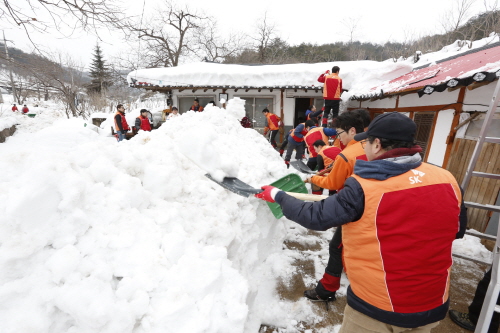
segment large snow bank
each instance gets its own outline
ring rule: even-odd
[[[275,219],[265,203],[254,198],[244,198],[225,190],[204,176],[205,171],[186,157],[190,150],[194,160],[206,150],[222,159],[233,159],[236,163],[226,171],[255,186],[267,184],[287,174],[283,161],[264,138],[255,131],[241,127],[237,119],[239,111],[211,108],[202,113],[189,112],[164,124],[160,129],[152,132],[141,132],[131,140],[119,143],[112,137],[101,136],[85,127],[80,119],[61,120],[33,133],[29,131],[18,133],[0,146],[0,245],[0,319],[3,332],[190,332],[256,332],[263,318],[283,318],[283,310],[274,294],[274,284],[279,273],[274,268],[286,232],[283,222]]]

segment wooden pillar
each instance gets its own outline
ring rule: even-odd
[[[466,87],[461,87],[459,93],[458,97],[457,102],[453,108],[455,109],[454,117],[451,126],[448,137],[447,136],[446,142],[447,146],[443,162],[443,168],[447,169],[448,165],[449,159],[455,138],[456,133],[455,129],[459,123],[460,115],[463,111],[463,104],[465,97]]]
[[[284,125],[284,89],[281,89],[280,96],[280,114],[281,122],[282,120]],[[283,138],[284,134],[280,132],[280,140],[281,144],[283,142]]]

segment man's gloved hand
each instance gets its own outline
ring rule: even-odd
[[[254,195],[255,197],[266,201],[272,203],[276,202],[275,201],[274,199],[276,195],[280,190],[277,188],[272,186],[266,185],[268,186],[263,186],[261,187],[264,191],[260,193]]]

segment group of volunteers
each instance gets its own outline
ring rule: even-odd
[[[119,142],[125,139],[128,131],[132,130],[134,134],[141,130],[144,131],[151,131],[152,127],[151,125],[152,121],[147,115],[151,113],[145,109],[140,109],[140,114],[135,120],[134,127],[130,128],[127,122],[125,115],[125,107],[121,104],[117,104],[117,111],[114,117],[115,129],[118,142]]]
[[[125,115],[125,107],[121,104],[117,104],[117,111],[114,117],[115,128],[117,140],[119,142],[126,139],[127,133],[132,130],[133,133],[136,133],[141,130],[146,131],[152,131],[152,119],[150,111],[146,109],[141,109],[140,114],[135,120],[134,127],[130,128],[127,122]],[[178,108],[174,106],[171,110],[165,120],[170,120],[176,117],[180,116]],[[194,99],[193,104],[190,110],[201,112],[205,109],[199,104],[199,99]],[[215,105],[215,101],[210,101],[209,104]]]
[[[26,104],[24,104],[22,110],[22,114],[27,114],[29,111],[29,109]],[[13,104],[12,109],[13,112],[18,112],[19,110],[16,104]]]
[[[340,333],[397,332],[429,332],[445,318],[450,305],[449,292],[453,241],[464,236],[467,223],[466,209],[463,203],[462,191],[453,175],[446,170],[422,161],[422,149],[415,141],[417,125],[403,113],[390,112],[379,115],[372,120],[369,113],[364,108],[338,113],[342,83],[339,74],[339,69],[336,65],[329,74],[329,70],[317,79],[324,84],[325,107],[323,111],[324,117],[311,106],[306,120],[287,134],[285,163],[289,164],[292,153],[296,149],[296,159],[303,159],[305,146],[309,151],[308,168],[324,171],[305,180],[311,184],[313,194],[322,194],[326,188],[330,195],[322,201],[306,202],[295,198],[272,186],[263,186],[257,198],[280,205],[285,217],[309,229],[322,231],[335,227],[335,231],[329,245],[329,259],[323,276],[314,289],[304,290],[304,297],[316,301],[335,301],[340,284],[341,275],[344,270],[350,284],[347,291],[347,303]],[[451,310],[449,315],[460,325],[469,319],[468,315]],[[327,116],[332,128],[319,126]],[[270,126],[275,121],[268,111],[264,110]],[[452,317],[460,317],[461,324]]]

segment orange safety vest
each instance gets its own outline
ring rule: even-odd
[[[290,136],[295,140],[293,141],[299,142],[303,142],[305,136],[308,132],[305,127],[305,123],[302,123],[297,126],[298,127],[300,125],[304,125],[304,130],[301,131],[301,133],[303,136],[304,137],[300,138],[294,135],[295,131],[295,129],[294,128],[290,134]]]
[[[382,310],[400,313],[415,313],[431,310],[440,306],[448,300],[451,267],[452,263],[452,243],[459,229],[459,218],[461,202],[461,192],[456,180],[449,171],[422,162],[418,168],[382,181],[373,179],[367,179],[353,175],[362,187],[365,198],[364,212],[360,220],[342,225],[342,236],[346,269],[352,290],[357,297]]]
[[[317,154],[322,156],[324,163],[325,168],[326,168],[333,163],[338,154],[341,153],[341,152],[340,148],[333,146],[325,146],[320,150],[321,151]]]
[[[279,128],[279,124],[280,118],[276,115],[269,112],[268,112],[266,116],[269,130],[273,131],[274,130],[278,130]]]
[[[316,127],[314,128],[309,130],[309,132],[304,136],[305,141],[310,153],[313,158],[317,156],[317,154],[314,148],[313,144],[318,140],[323,140],[328,146],[328,138],[329,137],[324,134],[324,129],[321,127]]]
[[[346,179],[350,177],[353,173],[355,164],[357,160],[367,160],[367,158],[363,148],[359,142],[354,140],[352,140],[347,146],[335,159],[334,167],[326,177],[320,176],[313,176],[311,179],[312,183],[326,189],[333,190],[337,190],[342,189]]]
[[[149,120],[150,119],[146,117],[144,118],[141,116],[140,116],[136,118],[140,119],[141,123],[140,128],[145,131],[151,131],[151,126]]]
[[[130,129],[126,120],[125,115],[125,114],[118,111],[115,114],[115,116],[119,114],[121,117],[121,119],[123,130],[128,130]],[[120,130],[117,123],[116,124],[116,120],[114,117],[115,126],[115,130],[118,132]]]
[[[323,98],[327,100],[340,100],[340,98],[342,91],[342,79],[336,73],[332,73],[324,76]]]

